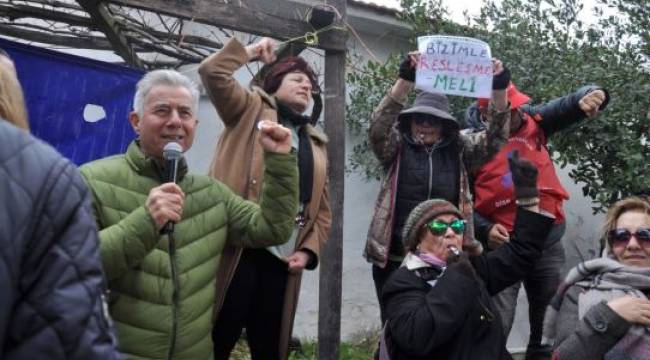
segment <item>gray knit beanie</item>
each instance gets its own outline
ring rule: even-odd
[[[460,219],[464,219],[458,208],[448,201],[440,199],[432,199],[420,203],[411,211],[407,219],[403,228],[402,235],[403,243],[406,248],[410,250],[415,250],[420,241],[417,237],[418,229],[419,229],[432,219],[443,214],[452,214],[456,216]]]

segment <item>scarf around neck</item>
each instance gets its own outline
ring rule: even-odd
[[[565,280],[560,286],[557,293],[552,299],[546,313],[544,324],[544,343],[554,344],[557,333],[556,324],[560,308],[566,292],[573,284],[581,288],[585,291],[578,296],[578,314],[580,321],[588,310],[602,301],[608,301],[622,296],[629,295],[639,298],[646,298],[645,294],[650,288],[650,268],[632,267],[624,265],[615,260],[608,258],[598,258],[581,263],[570,271]],[[620,359],[635,360],[647,360],[647,350],[650,346],[650,327],[633,324],[627,334],[610,350],[604,356],[604,360],[616,360]]]
[[[310,118],[296,113],[287,106],[277,101],[278,119],[282,123],[290,123],[297,128],[299,140],[298,159],[299,177],[300,203],[304,205],[310,202],[311,198],[313,183],[313,173],[314,169],[313,156],[310,140],[305,126],[310,123]]]

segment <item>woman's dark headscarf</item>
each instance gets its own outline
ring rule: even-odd
[[[317,77],[311,66],[302,58],[297,56],[285,58],[273,66],[271,70],[265,77],[262,87],[264,91],[270,94],[274,94],[278,89],[285,75],[294,72],[300,72],[305,74],[310,79],[312,87],[312,95],[314,102],[310,122],[315,125],[320,115],[322,108],[322,101],[320,97],[320,89]]]

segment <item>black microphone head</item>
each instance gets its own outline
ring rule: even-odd
[[[181,145],[175,142],[169,142],[164,146],[163,151],[163,158],[166,160],[176,160],[181,158],[182,156],[182,149]]]

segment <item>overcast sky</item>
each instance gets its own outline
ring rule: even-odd
[[[470,15],[478,15],[483,1],[481,0],[444,0],[442,1],[446,8],[450,11],[452,21],[464,23],[463,12],[465,10],[469,10]],[[595,0],[583,0],[584,5],[584,9],[581,13],[580,19],[588,23],[592,22],[591,9],[596,2]],[[395,8],[398,8],[400,0],[360,0],[362,1]]]
[[[464,10],[470,9],[470,15],[478,15],[483,0],[443,0],[443,4],[448,8],[451,14],[451,18],[457,22],[464,22],[463,15]],[[362,0],[362,1],[375,4],[397,8],[400,2],[399,0]]]

